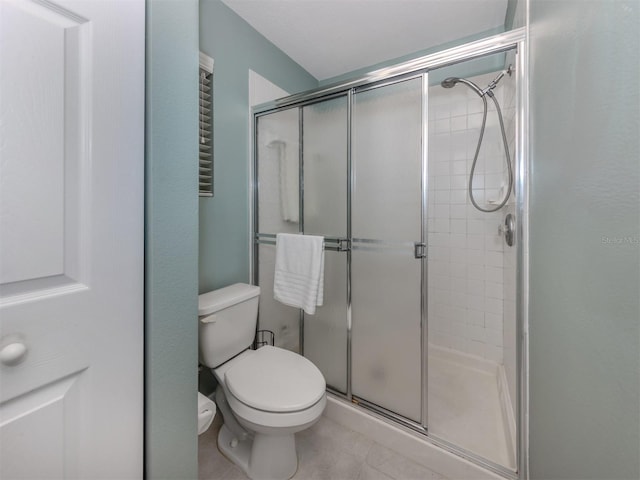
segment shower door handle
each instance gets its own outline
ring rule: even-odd
[[[414,257],[417,259],[421,259],[426,257],[426,244],[422,242],[415,242],[414,245]]]

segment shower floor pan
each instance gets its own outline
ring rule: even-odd
[[[430,439],[412,432],[400,423],[390,423],[384,413],[357,407],[340,396],[330,395],[325,415],[335,421],[376,441],[449,478],[471,478],[475,479],[515,477],[515,422],[509,398],[506,392],[503,367],[493,362],[430,344],[429,363],[429,393],[428,402]],[[441,448],[437,443],[453,445],[471,453],[503,468],[488,468]]]
[[[515,429],[509,398],[502,388],[503,384],[500,379],[503,374],[503,367],[493,362],[439,347],[430,346],[429,369],[428,425],[431,434],[479,455],[495,463],[515,469],[515,444],[513,440]]]

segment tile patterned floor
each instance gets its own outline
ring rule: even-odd
[[[445,480],[442,476],[376,443],[362,435],[346,428],[325,417],[321,417],[318,423],[309,429],[296,435],[299,460],[299,467],[294,479],[301,480]],[[216,439],[221,423],[221,418],[218,414],[211,428],[204,434],[199,437],[199,479],[232,480],[246,480],[247,478],[241,470],[230,462],[218,451]]]

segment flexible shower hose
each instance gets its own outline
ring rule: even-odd
[[[468,191],[471,202],[475,208],[483,212],[489,213],[494,212],[500,209],[508,202],[513,186],[513,174],[510,156],[501,109],[492,91],[488,90],[484,95],[479,95],[482,99],[484,104],[484,108],[482,124],[478,141],[469,177],[468,186]],[[496,107],[502,135],[502,139],[505,152],[508,172],[508,188],[505,196],[501,202],[494,208],[484,208],[478,205],[473,194],[472,184],[485,129],[487,116],[488,107],[486,99],[486,95],[490,96]]]

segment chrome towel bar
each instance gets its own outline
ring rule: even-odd
[[[350,251],[351,247],[349,238],[331,237],[324,237],[324,250],[343,252]],[[258,244],[275,245],[276,234],[259,233],[255,233],[254,242]]]

